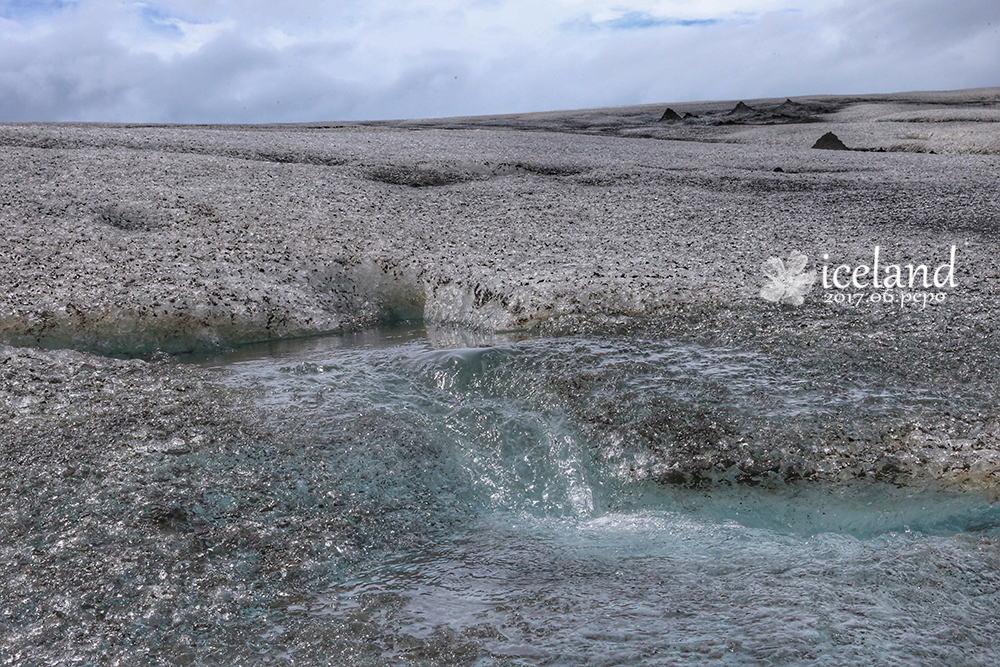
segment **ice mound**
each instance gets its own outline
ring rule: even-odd
[[[813,144],[812,148],[816,149],[835,150],[849,150],[847,146],[832,132],[828,132],[822,136]]]
[[[663,113],[660,118],[658,122],[676,122],[684,119],[675,111],[671,108],[668,107]]]
[[[748,116],[754,113],[754,109],[742,101],[740,101],[729,113],[730,116]]]

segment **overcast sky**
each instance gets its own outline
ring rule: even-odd
[[[712,99],[950,89],[1000,85],[1000,0],[577,0],[250,0],[246,1],[160,0],[137,2],[106,0],[0,0],[0,121],[269,122],[432,117]]]

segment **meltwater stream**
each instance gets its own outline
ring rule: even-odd
[[[253,645],[261,662],[278,664],[577,665],[807,664],[824,665],[991,665],[1000,660],[1000,510],[978,497],[865,478],[843,481],[797,479],[774,461],[795,460],[795,451],[825,446],[834,430],[859,438],[922,410],[945,409],[953,397],[862,377],[829,377],[801,360],[665,340],[607,336],[465,340],[463,334],[416,327],[250,347],[203,363],[235,386],[257,385],[260,404],[298,444],[286,461],[260,460],[259,466],[291,469],[293,501],[282,506],[301,508],[305,523],[324,513],[338,518],[298,532],[313,560],[286,563],[310,574],[281,583],[277,601],[256,612]],[[241,505],[268,494],[234,485],[216,503]],[[298,519],[292,510],[275,520],[293,530]]]

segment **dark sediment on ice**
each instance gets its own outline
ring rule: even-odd
[[[790,333],[782,354],[829,348],[815,363],[847,349],[871,358],[886,344],[900,359],[923,358],[925,365],[884,366],[906,386],[930,380],[952,387],[985,386],[1000,370],[991,337],[997,329],[1000,286],[996,248],[1000,211],[992,194],[997,177],[996,91],[966,93],[748,101],[738,108],[792,115],[826,109],[813,124],[719,126],[704,119],[727,116],[733,103],[684,103],[670,109],[699,117],[657,125],[663,105],[466,119],[253,127],[122,126],[74,124],[0,126],[0,223],[10,252],[0,267],[0,340],[20,346],[75,349],[124,356],[216,349],[252,341],[349,331],[410,318],[486,331],[522,330],[559,334],[677,320],[715,346],[738,340],[751,349],[775,349],[760,329],[761,319],[781,312]],[[830,291],[815,286],[798,309],[761,300],[764,260],[803,251],[817,270],[823,253],[839,264],[870,264],[877,244],[885,262],[941,264],[952,244],[957,247],[956,285],[941,305],[852,308],[823,300]],[[935,476],[951,479],[968,463],[968,484],[991,486],[996,439],[989,415],[951,414],[965,425],[949,436],[932,423],[927,436],[890,437],[904,452],[934,441],[947,456]],[[10,439],[23,402],[44,394],[48,385],[21,371],[10,376],[26,393],[7,402]],[[890,152],[809,150],[818,130],[836,134],[860,149],[884,147]],[[825,459],[815,449],[795,471],[820,470]],[[900,469],[917,475],[927,457],[903,458]],[[899,432],[926,433],[913,422]],[[710,467],[729,458],[706,454]]]

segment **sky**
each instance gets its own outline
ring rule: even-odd
[[[1000,3],[996,0],[441,0],[154,0],[133,2],[109,0],[0,0],[0,121],[81,121],[199,123],[250,123],[443,117],[700,100],[728,100],[819,94],[858,94],[1000,86]]]

